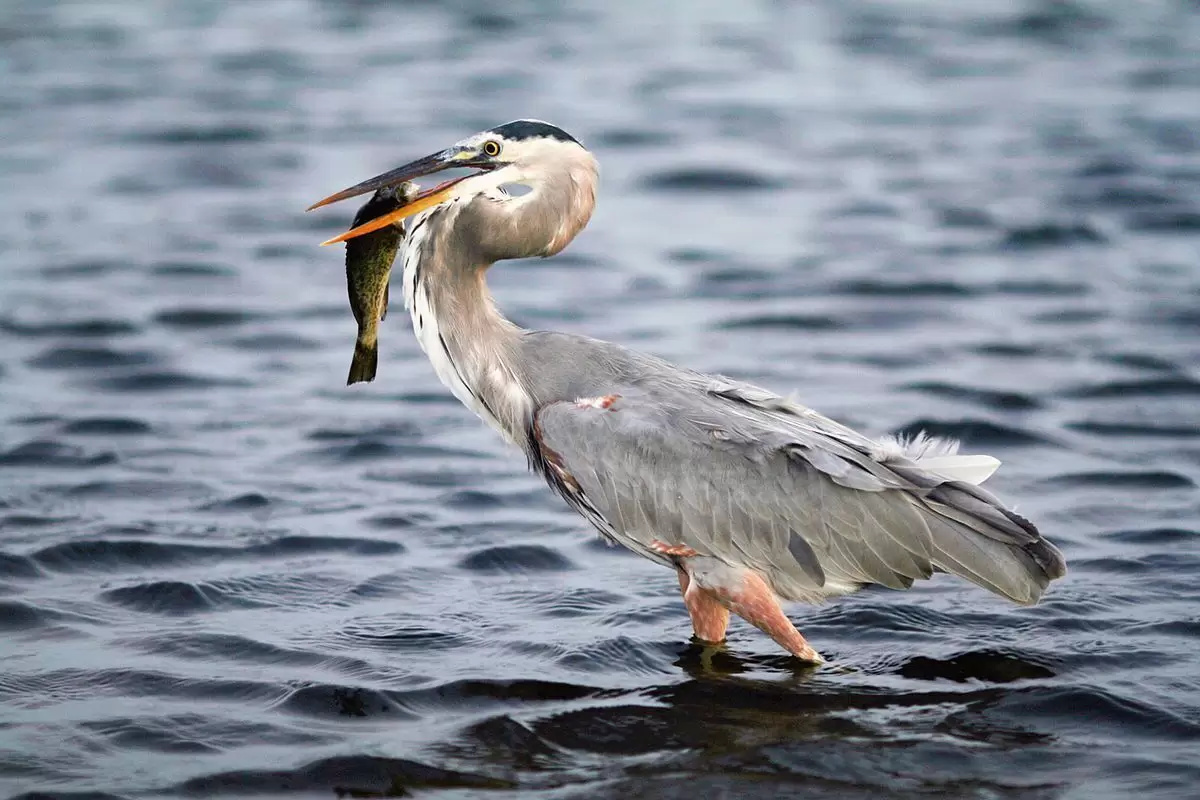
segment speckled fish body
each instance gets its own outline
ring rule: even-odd
[[[404,234],[402,224],[398,222],[372,232],[346,241],[346,271],[349,302],[358,327],[354,353],[347,380],[347,385],[374,379],[377,371],[378,357],[378,326],[387,313],[389,276]],[[409,182],[400,186],[380,189],[357,212],[351,227],[356,227],[397,209],[416,193],[416,187]]]

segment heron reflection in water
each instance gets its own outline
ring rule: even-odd
[[[699,373],[615,344],[575,335],[522,329],[500,314],[486,285],[485,272],[498,260],[557,255],[582,230],[593,212],[598,174],[596,159],[573,136],[546,122],[520,119],[471,136],[450,147],[327,197],[312,209],[452,168],[471,168],[471,173],[420,192],[399,208],[326,242],[344,241],[405,219],[406,236],[401,251],[404,299],[418,340],[440,379],[465,405],[524,452],[532,469],[606,538],[675,570],[697,639],[723,642],[731,611],[755,626],[799,659],[820,663],[823,659],[785,616],[780,600],[816,603],[874,584],[902,590],[938,571],[952,573],[1020,604],[1035,604],[1051,580],[1066,574],[1062,555],[1033,525],[979,486],[1000,463],[991,457],[958,455],[956,442],[923,437],[871,439],[769,390],[716,375]],[[522,195],[509,195],[506,184],[529,187]]]

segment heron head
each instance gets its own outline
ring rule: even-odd
[[[387,187],[392,187],[446,170],[464,168],[472,170],[469,174],[451,179],[412,195],[409,202],[389,213],[354,228],[322,244],[330,244],[351,239],[452,200],[486,194],[501,202],[512,199],[497,190],[501,186],[514,184],[528,186],[534,191],[556,179],[586,189],[580,204],[566,196],[567,204],[581,207],[561,209],[569,216],[581,219],[580,228],[591,214],[597,169],[594,158],[574,137],[554,125],[536,120],[517,120],[474,134],[445,149],[364,181],[327,197],[310,206],[309,210]]]

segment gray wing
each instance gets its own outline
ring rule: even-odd
[[[588,403],[556,402],[537,410],[534,434],[552,484],[608,536],[649,558],[667,560],[653,549],[652,541],[687,545],[699,553],[760,572],[782,597],[813,601],[872,583],[901,589],[937,570],[952,572],[1020,603],[1035,603],[1049,581],[1065,572],[1061,556],[1032,526],[976,486],[939,477],[896,453],[881,457],[878,444],[815,413],[754,387],[714,380],[706,385],[661,387],[613,386],[614,402],[606,409]]]

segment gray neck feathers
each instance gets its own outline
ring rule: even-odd
[[[526,332],[506,319],[497,309],[484,279],[487,268],[497,260],[554,255],[569,243],[590,218],[595,198],[595,161],[583,149],[577,163],[562,164],[538,181],[530,193],[516,198],[480,194],[451,201],[418,216],[410,226],[403,253],[405,300],[419,341],[441,379],[461,401],[513,443],[526,447],[526,433],[534,411],[536,375],[530,375],[520,349]]]
[[[521,443],[532,408],[518,371],[517,353],[523,331],[500,314],[484,281],[484,268],[470,259],[454,223],[460,209],[458,203],[433,210],[415,221],[403,252],[405,300],[417,338],[440,379],[463,403],[511,442]]]

